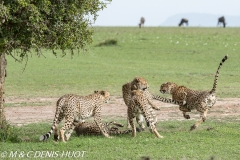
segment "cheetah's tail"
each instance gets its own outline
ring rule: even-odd
[[[158,95],[152,95],[152,98],[159,101],[166,103],[169,103],[179,105],[184,105],[185,103],[184,101],[183,104],[175,101],[175,100],[167,98],[162,97]]]
[[[225,56],[220,63],[216,72],[214,81],[212,91],[211,89],[210,94],[217,92],[216,91],[217,83],[218,79],[219,71],[224,62],[228,59],[228,55],[225,55]]]
[[[48,139],[55,130],[55,134],[58,129],[58,127],[57,127],[59,122],[57,122],[60,114],[61,109],[60,100],[61,100],[60,98],[57,102],[56,107],[57,105],[57,111],[56,109],[55,117],[53,121],[53,124],[50,131],[46,134],[40,136],[39,140],[42,141],[44,141]],[[67,102],[65,101],[64,105],[66,105]],[[58,136],[57,134],[55,137]]]
[[[39,139],[40,141],[44,141],[48,139],[51,135],[53,132],[55,128],[55,126],[54,124],[51,128],[51,129],[47,134],[43,135],[41,135]]]

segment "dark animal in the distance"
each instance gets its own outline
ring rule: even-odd
[[[139,28],[143,27],[145,22],[145,18],[143,17],[141,17],[139,25]]]
[[[182,18],[179,24],[179,27],[183,25],[185,23],[188,27],[188,19]]]
[[[218,22],[217,26],[220,26],[218,25],[223,24],[224,29],[226,26],[225,17],[223,16],[218,18]]]

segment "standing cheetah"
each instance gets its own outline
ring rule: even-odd
[[[134,90],[131,92],[132,98],[130,101],[130,105],[128,108],[128,116],[129,122],[132,128],[132,136],[135,137],[136,135],[136,128],[134,122],[134,118],[140,115],[140,114],[143,115],[148,125],[153,133],[159,138],[163,138],[157,131],[155,125],[154,116],[152,112],[151,113],[152,108],[149,104],[149,102],[148,98],[147,98],[142,90]]]
[[[131,92],[134,90],[138,90],[138,89],[143,91],[143,93],[147,99],[148,99],[149,103],[154,110],[160,110],[160,107],[156,106],[152,101],[153,99],[167,103],[170,103],[178,105],[180,104],[171,99],[166,98],[151,94],[148,89],[149,87],[147,80],[141,77],[135,77],[132,81],[127,83],[122,86],[122,91],[123,99],[127,107],[131,106],[130,105],[130,102],[132,98]],[[143,123],[144,122],[144,118],[143,115],[140,114],[136,116],[136,120],[139,125],[141,130],[144,130],[145,127]],[[131,127],[128,118],[127,120],[128,128],[130,128]],[[155,123],[157,122],[157,118],[156,116],[154,117]],[[152,109],[151,112],[153,112],[153,115],[155,115],[154,111]]]
[[[67,141],[70,137],[75,127],[74,122],[75,121],[83,120],[90,117],[94,117],[94,120],[96,124],[99,128],[102,134],[107,137],[110,138],[101,121],[101,107],[104,102],[106,103],[109,101],[110,97],[110,93],[106,91],[95,91],[94,93],[87,96],[82,96],[70,94],[60,97],[58,101],[57,101],[55,117],[50,131],[46,134],[40,137],[40,141],[42,141],[47,140],[56,129],[59,123],[65,118],[65,122],[63,127],[60,130],[60,138],[64,143],[65,141],[65,136]],[[68,133],[64,136],[65,130],[69,130]]]

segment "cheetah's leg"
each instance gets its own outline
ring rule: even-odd
[[[150,106],[147,110],[149,111],[151,117],[152,117],[154,125],[158,124],[157,123],[157,117],[154,111]],[[147,121],[145,122],[147,122],[147,126],[150,127],[150,123]],[[150,132],[152,132],[151,128],[150,128]]]
[[[131,118],[129,122],[132,128],[132,137],[136,137],[136,128],[134,122],[134,118]]]
[[[150,118],[146,116],[145,119],[146,117],[147,122],[150,126],[151,132],[152,132],[157,136],[155,137],[162,138],[164,137],[160,135],[157,130],[155,126],[155,122],[153,121],[149,121]]]
[[[153,109],[151,107],[148,109],[150,113],[154,120],[153,122],[155,126],[157,123],[157,117]],[[149,123],[148,126],[149,128]]]
[[[139,125],[141,129],[141,130],[145,130],[144,120],[144,116],[140,114],[141,115],[136,116],[136,120]],[[160,110],[161,109],[154,104],[153,103],[153,102],[148,99],[148,103],[150,104],[152,108],[156,110]],[[129,119],[127,119],[128,128],[132,127],[131,126],[129,122]],[[154,122],[156,125],[157,121],[157,117],[155,116],[154,119],[155,119]],[[153,110],[151,108],[150,112],[151,110],[152,115],[155,115],[155,114]],[[149,128],[149,125],[148,126]]]
[[[58,138],[63,142],[65,142],[64,131],[65,133],[65,129],[66,128],[62,127],[59,132],[60,137]]]
[[[191,131],[195,129],[203,122],[205,122],[208,110],[209,109],[204,110],[203,114],[201,111],[200,116],[201,117],[193,126],[192,125],[190,129]]]
[[[127,116],[127,128],[131,128],[130,121],[129,123],[129,118]]]
[[[144,121],[144,116],[141,114],[140,114],[136,116],[136,120],[140,127],[143,132],[145,128]]]
[[[67,142],[70,137],[76,126],[76,124],[75,126],[76,122],[73,122],[70,127],[69,131],[68,132],[65,136],[66,138],[66,140]]]
[[[58,141],[59,137],[58,132],[58,125],[56,125],[54,131],[54,140],[57,141]]]
[[[154,124],[152,122],[150,125],[151,129],[158,138],[162,138],[164,137],[160,135],[157,130]]]
[[[158,107],[154,104],[153,103],[152,101],[148,99],[148,103],[150,104],[152,108],[156,110],[160,110],[160,107]]]
[[[128,108],[128,113],[127,111],[128,115],[129,122],[132,128],[132,137],[135,137],[136,135],[136,128],[134,123],[134,119],[135,117],[132,112],[131,109]]]
[[[138,105],[142,112],[145,118],[145,119],[150,126],[151,129],[154,134],[159,138],[163,138],[164,137],[160,135],[156,129],[154,122],[152,112],[150,115],[148,112],[149,109],[153,109],[151,107],[149,108],[148,106],[144,106],[140,103],[136,104]]]
[[[191,112],[190,108],[189,110],[185,105],[180,105],[179,108],[179,110],[183,112],[183,117],[186,119],[190,119],[190,117],[187,113],[187,112]]]
[[[71,115],[73,114],[70,114],[65,117],[65,121],[64,125],[60,130],[60,138],[64,143],[65,141],[65,135],[64,134],[66,130],[70,129],[74,121],[74,116]],[[66,140],[68,140],[71,135],[72,134],[67,134]]]
[[[54,131],[54,139],[55,141],[59,140],[58,129],[58,125],[57,124],[58,124],[63,120],[64,116],[62,112],[60,112],[59,116],[57,122],[56,120],[56,127]]]
[[[92,112],[95,112],[94,116],[94,120],[96,124],[99,128],[101,132],[104,136],[108,138],[113,138],[110,136],[109,135],[101,121],[101,115],[100,111],[96,111],[100,109],[98,108],[97,108]]]
[[[144,118],[141,114],[136,116],[136,120],[139,125],[142,131],[143,130],[145,129],[145,126],[143,122],[144,120],[143,121]],[[129,121],[129,117],[127,117],[127,128],[131,128],[130,122]]]
[[[144,131],[145,129],[144,120],[144,116],[141,114],[140,114],[136,116],[136,120],[140,127],[140,131]],[[150,112],[151,114],[154,118],[154,124],[157,124],[157,116],[155,116],[155,114],[153,110],[151,108]],[[149,123],[147,123],[148,128],[149,127]]]
[[[149,103],[151,107],[150,110],[151,113],[154,118],[154,123],[156,126],[157,122],[157,117],[153,109],[158,110],[160,110],[160,107],[158,107],[154,104],[153,103],[153,102],[148,99],[148,103]]]
[[[124,127],[124,125],[120,123],[114,121],[109,123],[113,124],[118,127]]]
[[[148,102],[150,104],[145,107],[149,107],[147,109],[151,115],[154,119],[154,123],[156,126],[157,122],[157,117],[153,109],[158,110],[160,110],[160,108],[156,107],[149,99]],[[147,124],[148,128],[150,126],[148,122]],[[143,131],[145,127],[145,125],[143,129],[143,127],[141,127]],[[144,117],[143,114],[142,116],[141,114],[143,120]],[[143,121],[142,124],[143,126]]]

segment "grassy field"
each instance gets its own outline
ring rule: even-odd
[[[240,28],[144,28],[140,29],[136,28],[123,28],[97,28],[93,38],[95,42],[89,48],[89,52],[77,54],[72,58],[70,54],[62,58],[61,56],[56,57],[52,55],[52,52],[43,50],[44,57],[39,58],[33,54],[28,58],[26,70],[23,72],[25,61],[21,64],[8,57],[7,75],[6,82],[6,96],[33,97],[58,97],[63,94],[70,93],[86,94],[91,93],[95,90],[99,90],[103,89],[108,91],[113,95],[121,95],[121,86],[125,83],[130,81],[136,76],[141,76],[145,78],[149,81],[151,93],[159,93],[159,85],[167,81],[171,81],[181,85],[185,85],[193,89],[204,90],[211,89],[213,82],[216,70],[222,58],[228,53],[229,58],[220,71],[219,81],[217,91],[219,97],[240,97],[240,69],[239,65],[240,55]],[[117,45],[96,47],[96,45],[110,39],[114,39],[118,41]]]
[[[240,97],[240,29],[236,28],[177,28],[147,27],[142,29],[126,27],[100,27],[95,28],[94,43],[90,46],[88,52],[78,54],[77,51],[72,59],[69,53],[64,57],[54,57],[51,51],[43,51],[43,56],[39,58],[32,53],[27,62],[27,67],[23,73],[25,62],[19,63],[8,57],[7,75],[5,86],[6,97],[21,97],[25,98],[44,97],[58,97],[67,93],[88,94],[96,90],[107,90],[113,95],[120,96],[122,84],[130,81],[136,76],[141,76],[147,79],[152,93],[159,94],[159,85],[167,81],[171,81],[181,85],[185,85],[190,88],[200,90],[211,89],[216,70],[222,58],[228,53],[229,58],[221,69],[217,89],[217,96],[224,98],[229,97],[236,98]],[[20,128],[9,129],[9,132],[14,132],[13,137],[8,137],[8,142],[0,142],[0,157],[6,153],[8,159],[10,155],[18,159],[27,159],[31,158],[54,159],[69,159],[73,156],[83,159],[141,159],[142,155],[154,159],[185,159],[189,160],[196,159],[208,159],[212,157],[223,160],[228,159],[240,159],[239,122],[231,117],[223,120],[208,120],[195,131],[189,132],[190,127],[195,121],[164,121],[159,123],[157,129],[164,139],[156,139],[149,131],[138,133],[136,138],[126,135],[108,139],[101,136],[97,137],[92,136],[80,137],[73,135],[66,144],[52,142],[52,136],[49,141],[42,143],[38,142],[39,136],[49,131],[51,125],[42,123],[26,125]],[[117,40],[117,45],[99,46],[107,40]],[[45,151],[52,151],[52,156],[47,156]],[[6,102],[8,107],[12,106]],[[79,155],[85,153],[83,157]],[[125,123],[122,119],[118,120]]]
[[[145,156],[155,160],[178,160],[183,159],[190,160],[195,159],[204,160],[208,160],[212,157],[216,160],[236,160],[240,159],[239,151],[240,147],[239,140],[239,122],[231,120],[225,121],[208,120],[207,123],[202,124],[196,131],[190,132],[189,127],[195,122],[191,120],[192,121],[165,121],[158,123],[157,127],[160,134],[165,137],[162,139],[157,139],[154,134],[150,134],[148,130],[137,134],[136,138],[131,138],[131,135],[114,136],[112,139],[108,139],[102,136],[83,136],[77,137],[74,133],[67,143],[57,142],[53,142],[52,138],[46,142],[43,143],[38,141],[39,133],[44,133],[49,130],[49,124],[33,124],[21,127],[20,129],[16,130],[22,140],[27,141],[28,142],[20,142],[16,143],[10,142],[0,143],[5,147],[0,148],[0,153],[7,153],[7,157],[13,157],[17,159],[40,159],[52,159],[56,158],[65,159],[77,158],[82,159],[89,159],[110,160],[114,159],[118,160],[122,159],[127,160],[127,159],[138,160]],[[82,158],[83,151],[85,153]],[[15,138],[13,141],[17,141]]]

